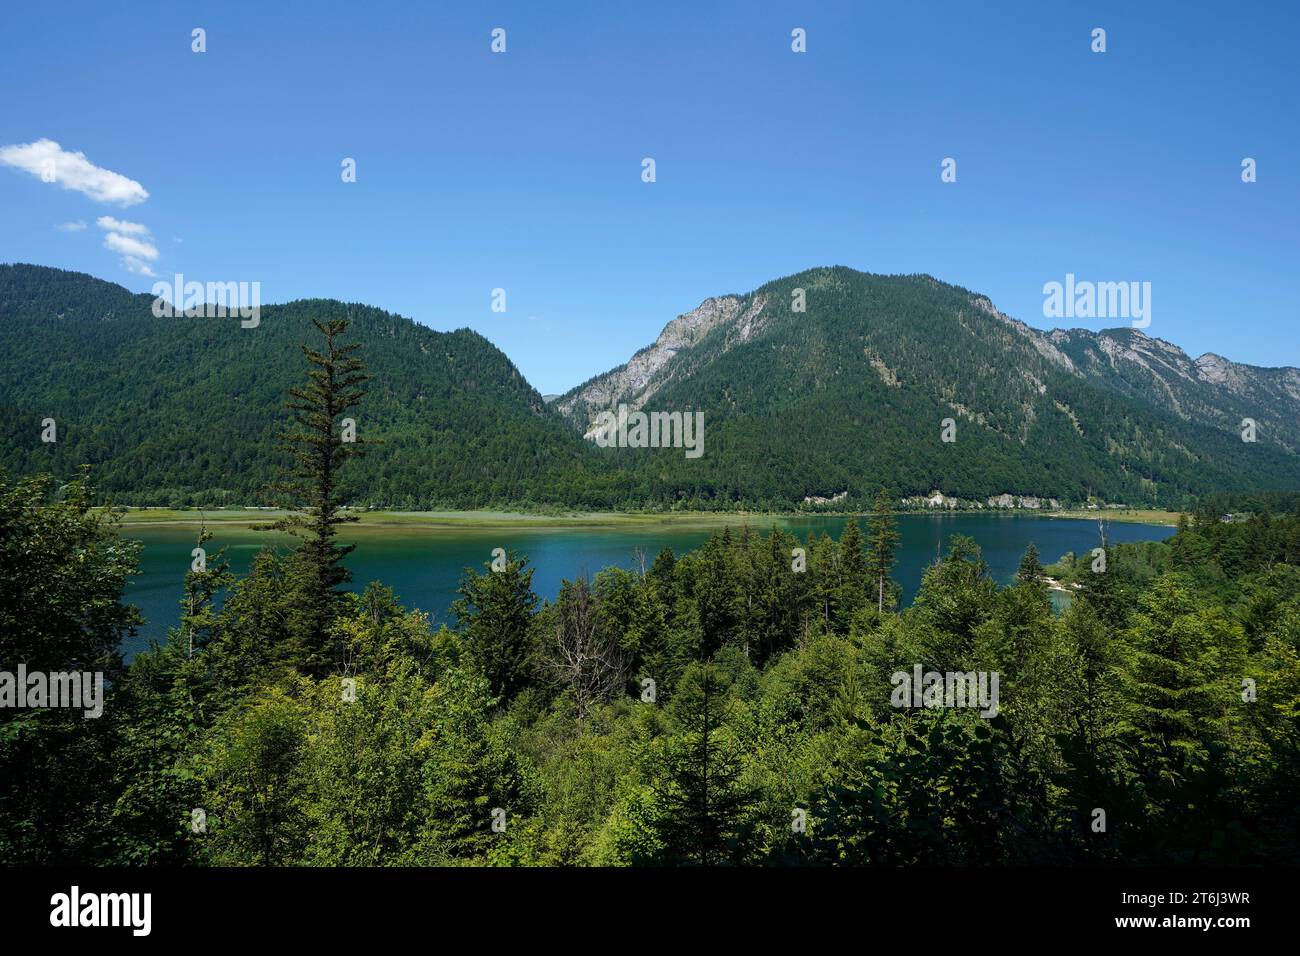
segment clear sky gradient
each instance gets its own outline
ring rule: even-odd
[[[1300,188],[1300,71],[1297,67],[1300,4],[1187,2],[505,3],[221,3],[7,3],[0,24],[0,148],[48,139],[144,186],[148,200],[122,207],[0,164],[0,258],[77,269],[147,292],[154,279],[128,270],[95,221],[106,215],[148,227],[159,277],[261,282],[263,303],[324,296],[378,305],[442,330],[470,326],[498,344],[541,392],[560,392],[622,361],[707,296],[744,291],[806,267],[839,264],[881,273],[924,272],[987,294],[1002,311],[1044,328],[1042,285],[1072,272],[1082,279],[1152,283],[1152,336],[1259,365],[1300,364]],[[940,183],[942,158],[958,160],[958,182]],[[1242,158],[1258,160],[1258,183],[1241,182]],[[807,54],[790,51],[792,28],[807,29]],[[1106,28],[1108,52],[1091,53],[1091,29]],[[492,28],[507,30],[507,53],[489,51]],[[357,183],[340,181],[342,158],[357,159]],[[490,311],[492,288],[506,288],[508,312]],[[207,53],[191,53],[192,28],[207,30]],[[641,182],[641,159],[655,158],[658,182]]]

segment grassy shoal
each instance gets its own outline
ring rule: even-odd
[[[1073,509],[1045,512],[1043,516],[1048,517],[1100,520],[1127,523],[1139,523],[1170,526],[1176,526],[1180,517],[1181,512],[1151,509],[1099,509],[1093,510]]]
[[[466,530],[511,527],[575,527],[579,528],[628,527],[641,525],[720,526],[727,524],[742,524],[757,517],[779,519],[781,515],[732,514],[695,512],[691,513],[635,514],[604,512],[579,512],[568,514],[534,514],[498,511],[433,511],[427,512],[365,511],[353,513],[360,519],[350,529],[407,527],[414,528],[457,528]],[[197,527],[203,521],[210,526],[255,525],[270,523],[287,513],[273,509],[185,510],[149,508],[127,510],[121,513],[122,527],[136,529],[152,527]]]
[[[839,516],[804,513],[758,513],[682,512],[650,513],[582,512],[551,514],[475,510],[418,512],[396,511],[356,511],[359,521],[350,526],[355,529],[404,527],[417,528],[456,528],[465,530],[513,527],[547,527],[606,528],[645,526],[713,527],[818,516]],[[122,527],[137,529],[152,527],[197,527],[202,521],[211,526],[252,526],[271,522],[283,516],[286,512],[269,509],[182,510],[159,508],[126,509],[121,514]],[[1109,521],[1173,526],[1177,524],[1179,512],[1142,509],[1099,509],[1095,510],[1019,511],[1005,513],[1006,517],[1043,517]],[[981,514],[985,511],[961,511],[956,514]],[[902,512],[901,516],[925,512]]]

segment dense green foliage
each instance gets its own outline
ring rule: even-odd
[[[839,541],[724,531],[689,555],[661,554],[645,572],[606,568],[591,581],[567,582],[557,601],[537,604],[523,557],[467,573],[454,627],[434,628],[379,584],[342,599],[329,626],[338,655],[323,675],[294,657],[290,618],[309,582],[301,553],[262,552],[247,575],[235,581],[217,556],[186,582],[185,617],[167,644],[141,655],[115,679],[101,720],[47,711],[0,711],[0,860],[45,863],[622,865],[1205,862],[1289,862],[1296,854],[1300,775],[1300,515],[1261,515],[1244,522],[1194,518],[1167,542],[1108,548],[1106,572],[1082,571],[1072,606],[1055,615],[1032,555],[1012,587],[993,583],[973,541],[959,538],[928,571],[912,607],[881,610],[871,540],[850,523]],[[86,507],[87,490],[27,482],[0,488],[0,582],[23,610],[4,657],[59,666],[100,661],[132,618],[116,601],[131,553]],[[1000,709],[992,719],[960,707],[905,709],[891,704],[892,674],[922,668],[1000,673]],[[48,553],[39,575],[24,571],[37,544]],[[797,547],[807,551],[806,569],[793,570]]]
[[[586,422],[565,420],[486,339],[466,329],[443,334],[372,307],[317,299],[263,307],[259,327],[242,329],[238,319],[154,318],[150,298],[77,273],[17,264],[0,267],[0,466],[17,476],[52,473],[65,481],[90,462],[100,491],[120,504],[231,506],[286,503],[271,487],[287,462],[267,452],[286,425],[282,396],[300,379],[300,345],[313,337],[312,321],[347,318],[354,341],[363,344],[372,380],[358,435],[381,443],[345,474],[339,493],[349,504],[414,509],[525,505],[605,509],[794,509],[807,497],[849,493],[839,507],[866,511],[882,486],[896,498],[933,491],[978,500],[1000,493],[1176,506],[1219,488],[1293,489],[1300,477],[1285,382],[1258,369],[1259,388],[1232,396],[1196,379],[1163,384],[1110,374],[1074,349],[1083,375],[970,292],[923,276],[875,276],[843,268],[812,270],[771,283],[742,298],[767,304],[742,342],[734,327],[720,326],[677,355],[669,382],[653,396],[652,409],[705,412],[704,455],[688,460],[681,449],[600,449],[580,437]],[[1243,444],[1234,421],[1251,411],[1260,422],[1259,441]],[[807,312],[787,312],[795,287],[807,292]],[[945,417],[956,421],[956,441],[939,440]],[[56,421],[58,442],[41,441],[46,418]]]
[[[317,299],[263,307],[257,328],[241,328],[237,318],[153,318],[150,298],[77,273],[30,266],[0,266],[0,466],[17,475],[74,475],[81,463],[93,464],[98,488],[120,504],[224,506],[284,503],[271,488],[290,460],[270,452],[291,417],[283,408],[286,392],[302,378],[302,345],[316,338],[313,320],[350,319],[349,335],[364,346],[372,377],[364,411],[356,416],[358,438],[383,442],[347,473],[339,492],[350,503],[417,509],[573,499],[591,492],[593,506],[606,500],[589,447],[554,415],[501,352],[469,329],[444,334],[371,307]],[[41,420],[55,419],[58,442],[43,444]]]
[[[84,476],[60,488],[46,477],[0,484],[0,670],[13,675],[22,664],[31,672],[100,671],[110,682],[123,677],[119,643],[140,620],[135,610],[120,603],[126,579],[135,572],[139,544],[120,539],[111,520],[91,508],[92,492]],[[96,858],[107,850],[102,829],[110,810],[98,788],[113,775],[113,724],[109,718],[84,719],[80,710],[47,708],[15,709],[12,700],[0,709],[0,860],[9,862]]]

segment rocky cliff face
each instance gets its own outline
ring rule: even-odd
[[[1091,382],[1160,407],[1186,420],[1225,430],[1239,430],[1245,417],[1254,420],[1276,441],[1290,450],[1300,448],[1300,370],[1291,367],[1265,368],[1234,362],[1212,352],[1193,359],[1177,346],[1136,329],[1114,329],[1097,332],[1082,329],[1054,330],[1046,334],[1025,327],[1025,335],[1044,338],[1070,358],[1077,372]]]
[[[625,364],[599,376],[560,397],[554,404],[557,409],[588,431],[587,427],[597,413],[625,403],[634,409],[642,408],[653,395],[674,378],[678,357],[716,330],[723,331],[718,347],[724,352],[731,342],[747,342],[761,326],[766,299],[762,295],[744,299],[732,296],[705,299],[696,309],[678,316],[666,325],[654,343],[639,351]]]

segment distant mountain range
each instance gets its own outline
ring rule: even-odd
[[[614,405],[702,408],[709,423],[707,454],[698,462],[667,461],[666,479],[721,493],[783,498],[830,497],[847,491],[856,500],[880,484],[906,495],[934,491],[978,501],[1003,492],[1078,501],[1090,496],[1128,502],[1171,503],[1191,492],[1300,485],[1300,370],[1254,368],[1208,354],[1193,361],[1178,348],[1135,329],[1040,332],[999,312],[987,298],[926,276],[877,276],[839,267],[806,271],[768,284],[751,293],[713,298],[667,324],[657,340],[620,366],[573,389],[554,403],[583,432],[597,413]],[[1257,422],[1255,443],[1242,441],[1242,419]],[[941,442],[941,420],[955,423],[955,442]],[[806,312],[794,310],[802,294]]]
[[[1300,488],[1300,370],[1246,366],[1210,353],[1195,359],[1138,329],[1038,331],[999,312],[986,297],[926,276],[879,276],[840,267],[811,269],[743,294],[714,297],[667,323],[657,340],[621,365],[557,397],[538,395],[504,354],[472,330],[441,333],[370,306],[315,299],[263,307],[260,326],[244,330],[236,319],[154,318],[151,298],[79,273],[27,265],[0,266],[0,467],[19,475],[50,469],[63,476],[90,462],[102,488],[121,503],[256,504],[282,462],[273,448],[285,393],[304,373],[300,345],[313,340],[310,318],[349,315],[373,380],[358,420],[362,436],[383,440],[352,468],[348,491],[358,503],[407,508],[496,506],[790,508],[823,498],[842,508],[862,507],[884,486],[898,497],[943,495],[981,503],[1002,495],[1174,506],[1205,492]],[[630,412],[704,412],[704,455],[690,459],[678,448],[596,447],[599,416],[622,405]],[[55,444],[41,442],[41,420],[53,417],[61,428]],[[1242,441],[1242,419],[1255,421],[1255,442]]]

